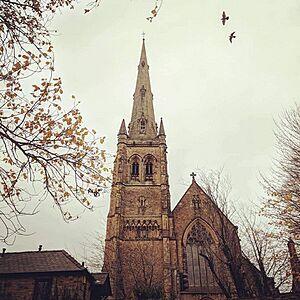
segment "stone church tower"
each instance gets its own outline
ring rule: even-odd
[[[127,132],[124,119],[122,122],[118,135],[117,155],[114,164],[113,179],[109,212],[107,220],[107,226],[104,270],[109,272],[112,283],[113,294],[115,299],[131,299],[133,292],[150,285],[158,290],[162,290],[166,293],[170,292],[172,284],[172,269],[171,244],[174,240],[171,215],[166,150],[166,138],[162,119],[160,122],[159,131],[155,118],[148,66],[145,45],[145,41],[143,40],[135,91],[133,98],[133,105],[131,119]]]
[[[145,45],[143,40],[131,117],[127,132],[125,123],[123,119],[118,135],[117,155],[114,162],[113,179],[107,226],[104,263],[103,271],[109,272],[112,286],[113,299],[151,299],[214,300],[250,298],[276,294],[272,280],[264,277],[260,272],[242,253],[237,229],[212,199],[198,184],[195,179],[195,174],[192,174],[193,181],[174,209],[170,210],[170,198],[168,178],[166,138],[162,119],[158,130],[155,118]]]

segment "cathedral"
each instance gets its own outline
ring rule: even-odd
[[[242,299],[247,299],[274,292],[272,279],[263,277],[255,266],[250,263],[242,254],[237,228],[225,215],[196,182],[195,173],[191,174],[191,184],[174,209],[171,211],[169,186],[166,136],[162,118],[158,127],[156,122],[144,39],[143,39],[130,123],[127,130],[125,120],[122,121],[118,134],[117,152],[114,164],[110,206],[107,221],[104,264],[103,271],[109,273],[113,294],[112,299]]]

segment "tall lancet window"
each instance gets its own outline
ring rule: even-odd
[[[214,256],[213,245],[214,244],[213,239],[211,235],[207,230],[200,222],[196,222],[190,231],[187,237],[186,244],[186,248],[187,268],[189,287],[191,290],[195,290],[203,292],[215,292],[219,290],[218,285],[212,272],[209,266],[209,262],[214,263],[211,265],[216,265]]]
[[[139,174],[139,163],[137,162],[133,162],[132,167],[132,173],[130,173],[134,176],[138,176]]]
[[[131,178],[134,179],[138,179],[139,177],[139,162],[136,160],[134,160],[131,165]]]
[[[146,162],[145,175],[148,176],[152,176],[153,174],[153,164],[151,160],[149,160]]]
[[[146,182],[148,180],[153,180],[153,171],[154,165],[153,163],[154,157],[150,155],[146,156],[146,157],[144,161],[144,172]]]

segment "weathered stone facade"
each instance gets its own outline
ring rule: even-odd
[[[236,227],[228,219],[216,205],[204,192],[193,177],[192,184],[172,212],[170,206],[170,198],[168,178],[166,138],[162,119],[158,130],[155,120],[153,105],[153,96],[151,90],[145,46],[143,41],[131,118],[128,133],[123,119],[118,135],[118,145],[113,174],[110,208],[107,220],[107,226],[104,271],[109,272],[112,286],[113,299],[159,299],[164,297],[168,299],[222,299],[260,296],[260,274],[252,264],[249,272],[249,262],[243,259]]]
[[[113,180],[110,209],[107,221],[107,227],[105,261],[104,269],[110,272],[114,296],[119,299],[129,298],[133,297],[134,285],[141,284],[149,279],[143,277],[151,277],[152,284],[161,287],[165,293],[170,293],[172,285],[171,266],[176,259],[171,256],[171,244],[175,244],[172,217],[170,210],[170,200],[168,179],[165,136],[162,121],[158,134],[153,109],[152,98],[145,47],[143,43],[136,89],[134,96],[134,103],[131,121],[128,134],[123,120],[118,136],[118,149],[114,165]],[[140,258],[139,265],[143,263],[147,274],[139,274],[137,262]]]

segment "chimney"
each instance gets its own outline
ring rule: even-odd
[[[39,245],[38,251],[41,251],[42,249],[42,245]]]
[[[82,263],[82,267],[84,267],[85,263],[83,261]]]
[[[3,257],[6,251],[6,248],[4,248],[3,247],[1,256]]]

